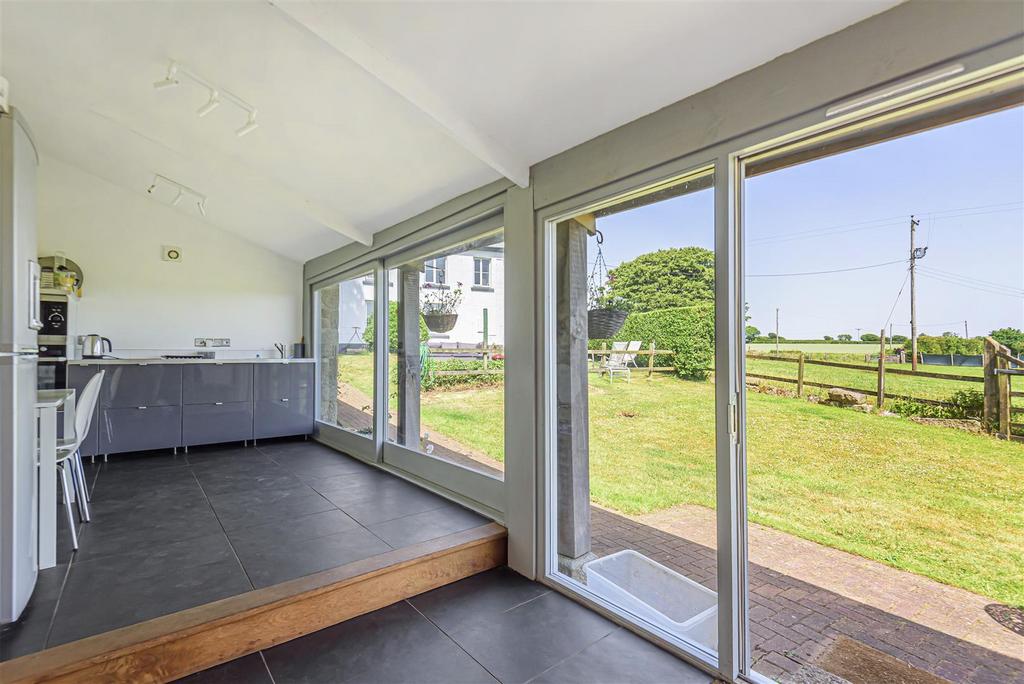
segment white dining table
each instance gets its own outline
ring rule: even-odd
[[[63,435],[66,439],[75,435],[75,413],[76,393],[75,389],[56,389],[52,390],[38,390],[35,408],[38,421],[39,448],[38,457],[39,546],[38,550],[39,568],[44,569],[56,566],[57,514],[57,481],[56,464],[58,439],[57,420],[58,409],[63,408]]]

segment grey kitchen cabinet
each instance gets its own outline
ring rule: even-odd
[[[203,404],[253,402],[253,364],[197,364],[182,366],[182,404]]]
[[[95,374],[101,370],[100,366],[95,364],[88,365],[68,365],[67,370],[67,382],[68,388],[76,390],[76,402],[80,400],[85,387]],[[99,411],[99,401],[94,408],[93,418],[90,429],[80,447],[82,457],[93,456],[99,454],[98,445],[99,421],[98,417]],[[69,438],[70,435],[63,435]]]
[[[181,444],[181,406],[151,406],[141,405],[136,407],[116,408],[106,408],[102,410],[99,434],[99,452],[106,454],[176,447]]]
[[[187,446],[249,440],[253,438],[253,401],[243,401],[208,404],[185,404],[182,408],[182,443]]]
[[[105,408],[125,408],[143,406],[177,406],[181,404],[182,396],[182,365],[138,363],[106,366],[107,374],[105,378],[100,403]]]
[[[256,365],[254,371],[254,439],[267,438],[312,433],[314,425],[314,377],[315,365],[310,363],[283,363],[279,364]]]

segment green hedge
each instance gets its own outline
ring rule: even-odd
[[[984,353],[984,343],[983,338],[979,337],[965,339],[960,337],[948,336],[933,336],[919,335],[918,340],[918,352],[926,354],[948,354],[979,355]],[[911,342],[907,341],[903,346],[907,351],[911,351]]]
[[[641,341],[645,347],[653,341],[658,349],[669,349],[675,353],[671,356],[655,356],[655,366],[674,366],[680,377],[705,380],[714,365],[714,306],[707,304],[690,306],[632,313],[627,318],[622,328],[614,339],[618,341]],[[637,357],[637,364],[642,366],[647,357]]]
[[[474,359],[452,359],[440,360],[430,359],[423,369],[421,386],[424,391],[460,387],[478,387],[499,385],[503,383],[504,373],[493,373],[477,375],[436,375],[434,371],[473,370],[483,370],[483,361]],[[504,369],[504,360],[489,360],[488,369],[493,370]]]
[[[397,329],[398,313],[398,303],[392,300],[389,304],[389,323],[388,327],[389,339],[389,351],[396,354],[398,350],[398,333]],[[367,324],[364,330],[363,341],[372,347],[374,336],[374,320],[372,314],[367,317]],[[420,341],[423,342],[427,341],[429,337],[429,331],[421,315],[419,322],[420,330]]]

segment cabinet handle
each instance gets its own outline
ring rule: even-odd
[[[282,398],[281,401],[283,402],[287,402],[290,400],[287,398]]]
[[[148,409],[148,406],[139,406],[137,407],[139,410],[143,410]]]
[[[214,404],[215,406],[219,406],[223,405],[223,402],[215,402]]]

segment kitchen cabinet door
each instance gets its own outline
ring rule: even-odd
[[[209,404],[187,404],[183,406],[182,427],[182,441],[185,446],[249,440],[253,438],[253,405],[251,401]]]
[[[207,404],[245,402],[251,402],[253,398],[253,364],[218,364],[202,363],[182,366],[182,403],[187,404]]]
[[[290,397],[291,385],[291,369],[294,364],[280,363],[264,363],[255,365],[254,374],[254,400],[279,400]]]
[[[106,366],[107,373],[101,395],[101,403],[104,408],[132,408],[140,406],[177,406],[181,404],[182,394],[182,366],[173,364],[127,364]]]
[[[254,435],[256,439],[305,434],[310,434],[313,430],[315,392],[314,383],[314,364],[305,363],[255,365]]]
[[[315,378],[315,365],[311,363],[303,363],[301,364],[291,364],[291,381],[290,406],[294,423],[295,434],[311,434],[314,428]]]
[[[181,406],[138,406],[129,408],[107,408],[102,410],[99,434],[99,453],[109,454],[152,449],[171,448],[181,446]]]
[[[69,364],[67,368],[67,377],[68,387],[76,390],[76,401],[79,401],[86,386],[93,376],[101,370],[98,364],[93,364],[85,366]],[[88,432],[81,446],[81,455],[85,457],[99,454],[98,447],[99,419],[99,400],[93,409],[93,419]],[[106,385],[106,377],[103,384]]]

